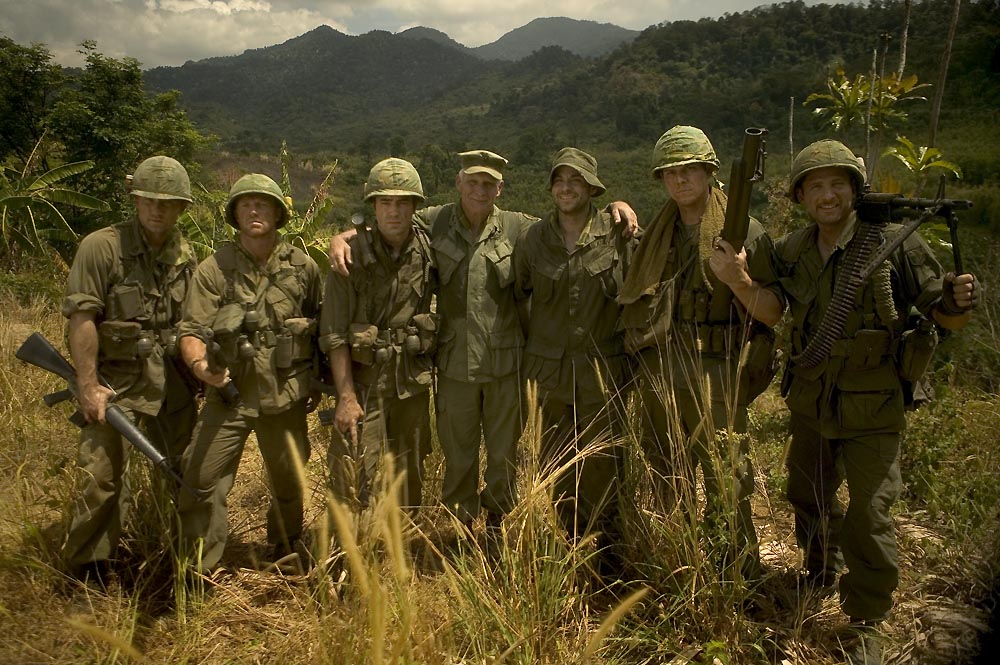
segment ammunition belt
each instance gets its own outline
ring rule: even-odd
[[[814,368],[828,357],[835,342],[842,337],[848,316],[855,308],[856,295],[863,285],[862,274],[869,259],[881,243],[883,224],[865,222],[859,219],[854,238],[850,242],[843,255],[833,291],[833,297],[822,317],[816,332],[802,352],[791,359],[795,364],[805,368]]]

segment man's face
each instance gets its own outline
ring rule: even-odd
[[[239,196],[236,200],[233,210],[241,234],[250,238],[263,238],[276,233],[280,212],[278,204],[269,196],[251,193]]]
[[[459,191],[462,205],[466,213],[470,215],[484,217],[489,215],[503,188],[503,182],[485,173],[479,173],[467,174],[459,171],[456,181],[456,186]]]
[[[392,245],[398,245],[407,238],[411,231],[412,218],[416,208],[416,201],[413,197],[403,196],[375,196],[374,201],[374,212],[378,230],[385,240]]]
[[[849,172],[843,167],[823,167],[810,172],[803,178],[796,190],[797,199],[812,219],[820,226],[830,226],[844,224],[853,210],[855,197],[854,182]]]
[[[711,178],[710,168],[701,163],[693,163],[684,165],[668,167],[659,171],[661,179],[671,198],[681,207],[696,205],[706,200],[710,186]]]
[[[135,195],[134,199],[139,221],[148,240],[156,244],[161,243],[174,227],[179,217],[187,206],[187,202],[179,199],[154,199]]]
[[[595,190],[583,177],[580,173],[571,167],[563,165],[557,168],[552,177],[550,190],[556,206],[560,213],[567,214],[575,214],[589,209],[591,198]]]

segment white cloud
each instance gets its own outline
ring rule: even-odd
[[[45,43],[58,63],[80,66],[84,58],[76,52],[81,41],[93,38],[101,52],[112,57],[134,56],[146,67],[181,64],[186,61],[237,53],[282,42],[325,24],[348,34],[362,34],[376,28],[395,32],[415,25],[436,28],[469,47],[488,43],[540,16],[561,16],[611,23],[637,30],[665,21],[691,19],[750,9],[763,0],[547,0],[505,0],[502,4],[465,0],[0,0],[0,32],[21,44]],[[806,0],[809,5],[821,0]]]
[[[221,15],[228,15],[238,12],[271,12],[271,3],[254,0],[197,0],[155,0],[153,9],[158,8],[164,11],[180,13],[202,10],[209,10]]]

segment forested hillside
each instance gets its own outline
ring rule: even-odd
[[[713,19],[671,22],[648,28],[630,43],[597,60],[584,60],[552,47],[515,63],[482,62],[441,43],[375,32],[351,38],[324,27],[289,42],[237,56],[150,70],[145,77],[152,90],[177,89],[196,123],[220,135],[224,145],[244,150],[271,150],[283,137],[298,151],[385,152],[392,136],[402,136],[410,147],[436,142],[450,149],[485,141],[504,153],[516,154],[526,129],[541,154],[568,140],[623,149],[650,144],[664,129],[677,122],[695,122],[712,134],[738,136],[738,127],[762,125],[785,131],[790,100],[794,98],[796,134],[806,140],[819,131],[801,102],[842,64],[848,74],[868,73],[882,32],[889,33],[886,74],[898,69],[904,2],[896,0],[861,5],[807,6],[801,2],[782,3]],[[995,0],[963,3],[947,84],[943,131],[971,125],[993,131],[1000,102],[1000,11]],[[952,4],[949,0],[913,2],[905,71],[930,84],[937,80]],[[265,98],[242,94],[250,86],[270,92]],[[929,105],[913,105],[913,114],[927,116]]]

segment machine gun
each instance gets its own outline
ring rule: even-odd
[[[923,223],[934,217],[942,217],[947,221],[951,236],[956,274],[963,274],[963,269],[957,233],[958,221],[955,211],[971,209],[972,201],[944,198],[945,180],[942,175],[936,199],[910,198],[888,193],[863,192],[855,202],[858,225],[855,235],[845,251],[834,287],[833,297],[814,335],[802,353],[791,358],[796,365],[806,368],[815,367],[827,358],[835,341],[842,336],[848,315],[854,310],[856,295],[865,282],[894,251]],[[902,228],[886,242],[882,232],[891,221],[903,220]]]
[[[746,128],[741,157],[737,158],[732,165],[729,183],[730,189],[728,196],[725,219],[721,237],[729,243],[738,254],[745,244],[749,228],[749,204],[753,183],[762,180],[766,154],[766,141],[767,129],[759,128]],[[717,279],[713,279],[713,291],[708,316],[709,322],[728,321],[733,294],[729,287]]]
[[[76,370],[41,333],[35,332],[28,337],[15,354],[18,359],[53,373],[67,381],[68,388],[44,396],[43,400],[47,406],[51,407],[61,402],[78,396]],[[176,471],[172,468],[168,459],[126,415],[117,404],[111,403],[106,406],[105,419],[111,426],[164,473],[173,479],[182,488],[199,497],[201,493],[187,485]],[[70,418],[71,422],[82,428],[86,423],[84,415],[78,410]],[[102,384],[109,388],[109,384],[99,377]]]

